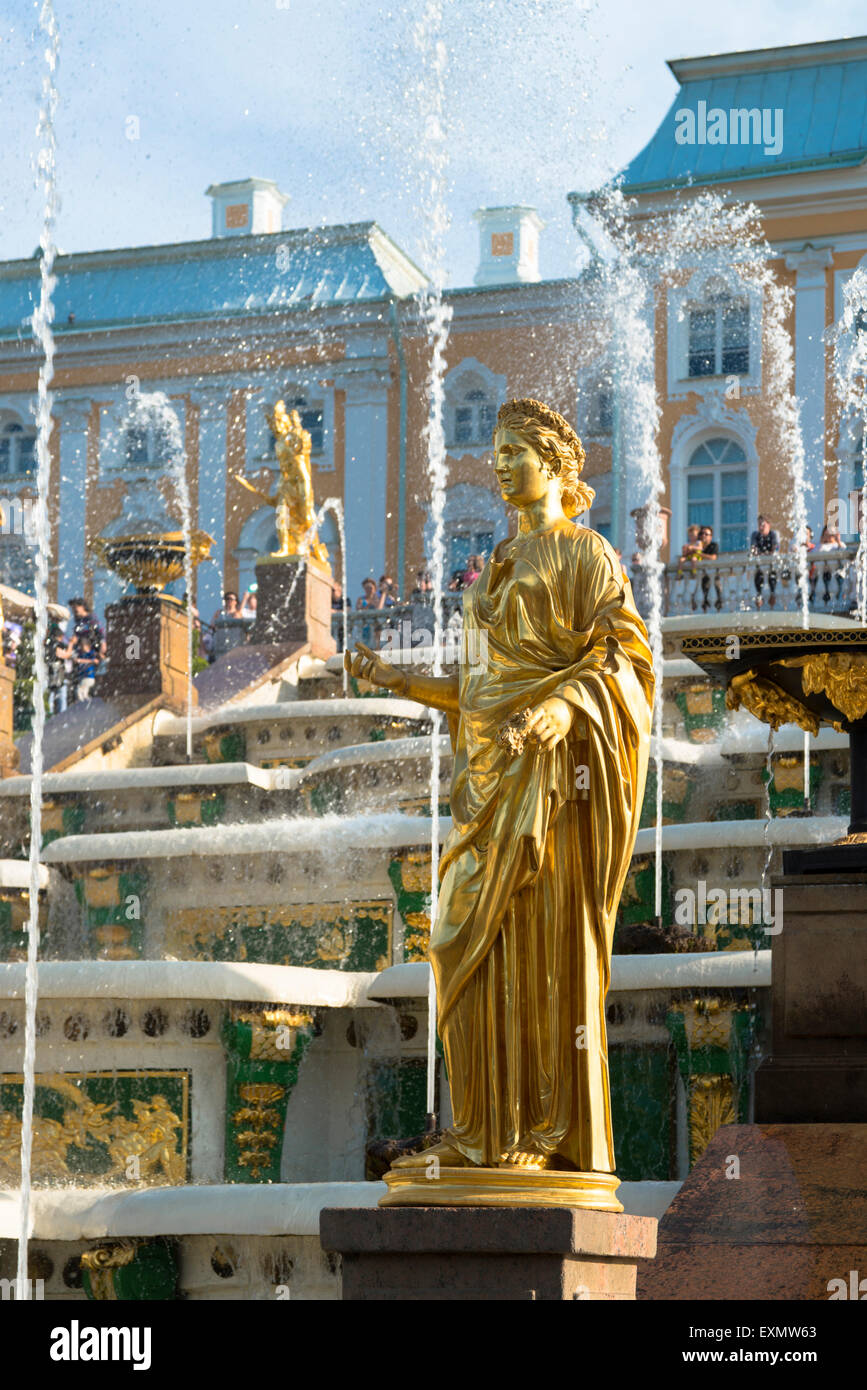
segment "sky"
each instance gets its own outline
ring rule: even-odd
[[[732,0],[713,6],[675,0],[398,0],[391,6],[367,0],[53,0],[60,31],[57,130],[60,207],[56,241],[67,252],[190,240],[210,236],[209,184],[255,175],[275,180],[290,199],[283,216],[286,228],[375,220],[413,257],[429,265],[431,151],[438,144],[430,123],[439,88],[415,38],[426,16],[443,14],[432,28],[441,38],[445,211],[448,221],[442,267],[447,285],[471,284],[478,257],[478,232],[471,215],[479,207],[523,202],[537,207],[545,223],[539,251],[543,277],[569,275],[579,256],[565,195],[600,184],[644,147],[678,88],[665,59],[853,36],[867,31],[864,0]],[[4,175],[0,189],[0,259],[31,256],[40,238],[41,200],[34,177],[44,46],[37,31],[40,0],[0,0],[0,109]]]

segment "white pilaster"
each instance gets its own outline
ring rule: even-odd
[[[825,326],[826,273],[833,260],[832,247],[818,248],[808,243],[800,250],[786,254],[785,267],[796,272],[795,293],[795,391],[801,402],[801,418],[805,457],[806,509],[808,522],[812,526],[817,543],[824,520],[825,394],[826,373],[824,336]]]
[[[386,513],[389,509],[387,494],[387,392],[389,381],[387,366],[350,368],[336,383],[346,391],[344,504],[347,540],[347,569],[350,600],[353,604],[361,590],[361,582],[368,574],[378,578],[386,568]]]
[[[197,607],[203,620],[210,621],[213,614],[221,607],[226,542],[227,454],[227,409],[229,388],[224,385],[211,387],[205,386],[192,393],[192,399],[199,411],[198,450],[198,526],[214,538],[214,544],[211,551],[212,562],[204,561],[197,569],[195,585]]]
[[[59,420],[59,502],[56,547],[57,561],[57,599],[65,605],[69,598],[83,593],[86,567],[85,537],[87,447],[91,404],[88,400],[62,398],[55,402],[54,411]]]

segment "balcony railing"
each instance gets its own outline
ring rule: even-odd
[[[747,553],[731,553],[715,559],[703,559],[697,562],[677,561],[666,566],[663,577],[663,617],[765,610],[796,613],[801,607],[800,578],[795,557],[789,554],[755,556]],[[844,615],[850,614],[856,606],[856,547],[812,554],[808,557],[808,603],[811,612]],[[633,566],[632,579],[638,605],[643,613],[648,612],[648,576],[640,566]]]
[[[771,610],[778,613],[800,612],[801,604],[799,576],[794,558],[788,554],[754,556],[747,553],[735,553],[696,562],[677,561],[666,566],[663,573],[662,612],[665,617]],[[413,647],[430,647],[433,639],[433,611],[426,603],[408,603],[384,609],[351,610],[349,614],[349,646],[360,640],[371,647],[406,651]],[[856,550],[855,546],[831,552],[810,554],[808,568],[808,602],[811,613],[851,615],[856,607]],[[460,632],[461,595],[447,592],[443,602],[443,623],[450,631],[452,647]],[[650,609],[647,572],[635,564],[631,575],[638,607],[646,618]],[[342,647],[342,614],[332,614],[332,634]]]

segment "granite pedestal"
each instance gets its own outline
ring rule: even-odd
[[[0,777],[8,777],[16,774],[19,766],[19,754],[13,740],[13,702],[14,670],[6,665],[0,657]]]
[[[171,705],[186,706],[189,668],[188,613],[179,603],[159,594],[135,594],[106,607],[107,670],[97,681],[96,694],[105,700],[128,695],[141,696],[143,701],[162,694]],[[197,704],[197,692],[193,686],[193,702]]]
[[[867,1122],[867,870],[839,865],[831,872],[817,872],[836,851],[860,852],[863,863],[866,846],[824,847],[799,856],[795,863],[809,871],[775,878],[774,887],[782,891],[783,930],[772,938],[772,1054],[761,1063],[755,1074],[755,1119],[761,1123]],[[785,855],[785,868],[792,862],[789,854]]]
[[[840,1287],[852,1288],[851,1272],[857,1272],[856,1286],[867,1270],[867,1126],[855,1124],[729,1125],[718,1130],[659,1223],[657,1258],[639,1267],[638,1300],[828,1300]]]
[[[312,558],[305,560],[269,556],[259,560],[256,565],[257,599],[257,615],[249,640],[255,644],[281,644],[307,642],[313,655],[325,659],[335,653],[336,645],[331,635],[332,576],[329,568]]]
[[[634,1300],[637,1264],[653,1259],[656,1247],[656,1219],[605,1212],[559,1208],[439,1207],[325,1209],[321,1214],[320,1237],[323,1249],[342,1254],[342,1298],[355,1301],[597,1300]]]

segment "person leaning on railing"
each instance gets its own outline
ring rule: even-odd
[[[752,534],[750,544],[750,554],[755,555],[777,554],[780,548],[778,534],[771,526],[769,519],[760,514],[757,521],[757,528]],[[763,567],[757,567],[755,575],[756,602],[758,607],[762,606],[765,575]],[[776,570],[772,567],[768,571],[768,584],[770,592],[769,606],[774,606],[777,580]]]
[[[708,525],[701,525],[698,531],[698,543],[700,548],[696,559],[719,559],[719,545],[713,538],[713,528]],[[701,584],[703,599],[702,607],[705,611],[710,606],[709,595],[711,584],[711,576],[707,573],[703,573],[701,577]],[[715,605],[718,610],[722,608],[722,595],[719,582],[719,576],[715,573],[714,584],[716,598]]]

